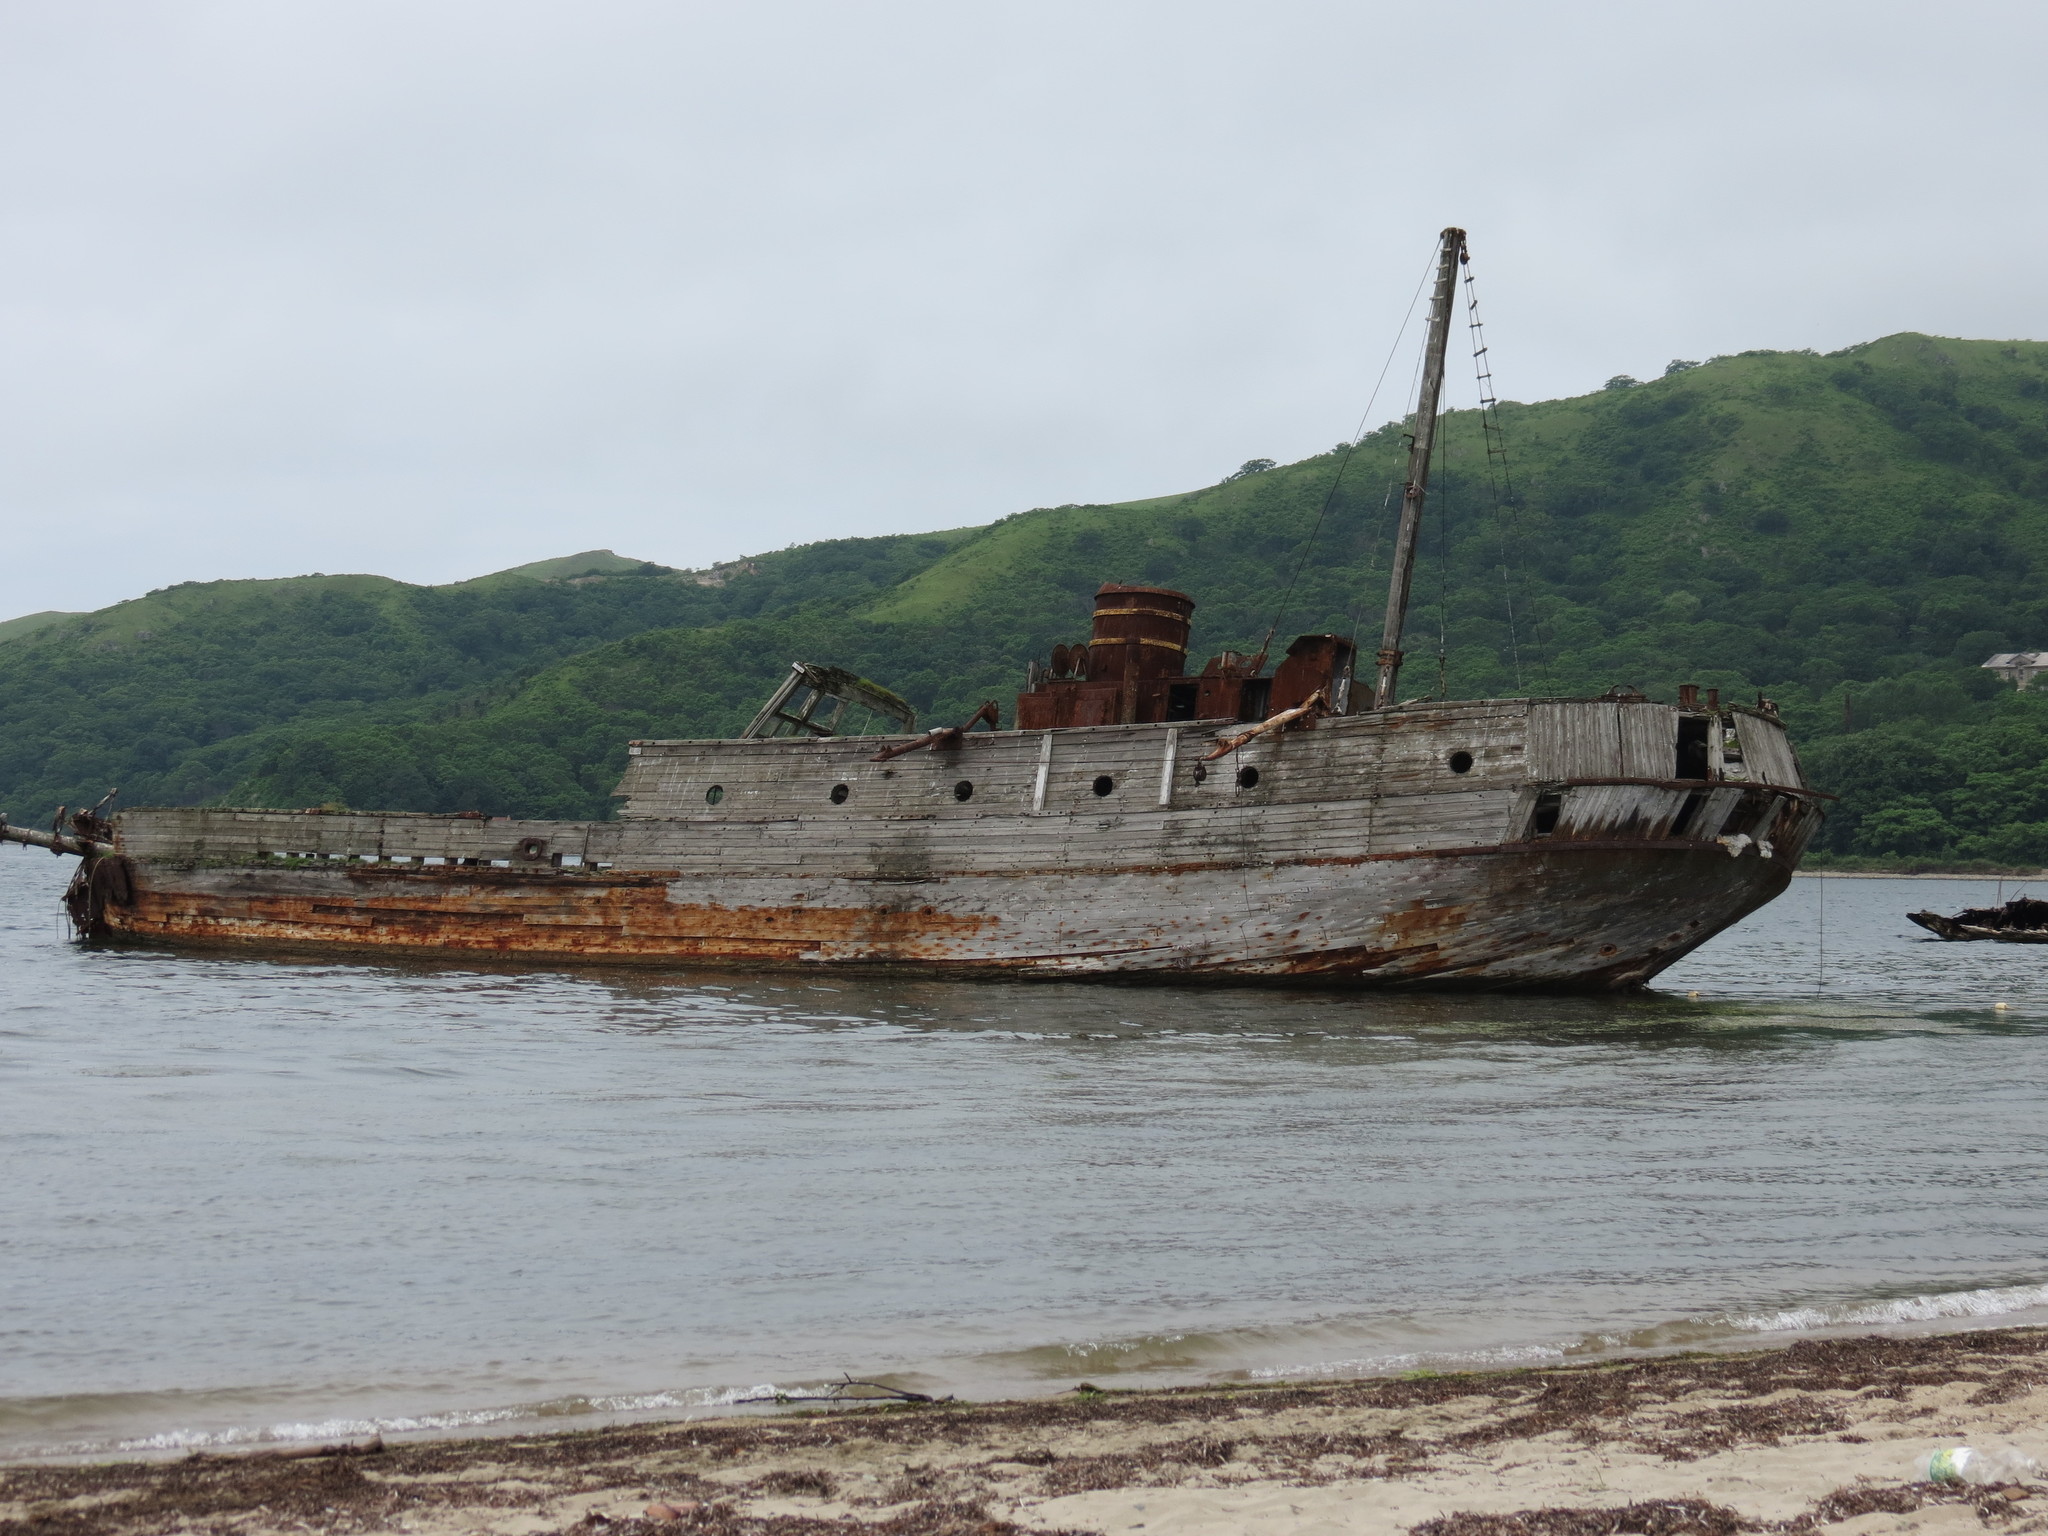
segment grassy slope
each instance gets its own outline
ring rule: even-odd
[[[607,548],[533,562],[474,580],[489,581],[505,578],[525,578],[537,580],[559,580],[598,575],[614,575],[629,572],[648,574],[662,573],[666,568],[647,569],[651,563],[620,556]]]
[[[24,615],[0,622],[0,643],[30,634],[63,620],[83,616],[73,612],[50,610]]]

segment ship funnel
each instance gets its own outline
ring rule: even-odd
[[[1095,681],[1132,681],[1184,675],[1194,600],[1183,593],[1165,588],[1103,584],[1096,596],[1088,660],[1088,679]]]

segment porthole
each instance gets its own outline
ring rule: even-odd
[[[725,792],[722,785],[715,784],[706,789],[704,798],[707,804],[716,805],[721,802],[724,797]]]
[[[1464,774],[1470,771],[1474,765],[1474,757],[1469,751],[1459,750],[1450,754],[1447,763],[1450,771],[1456,774]]]
[[[1093,781],[1091,787],[1094,794],[1099,797],[1105,797],[1111,794],[1115,788],[1115,782],[1112,776],[1106,775],[1099,775]]]
[[[1246,789],[1255,788],[1260,781],[1260,770],[1254,766],[1245,766],[1238,771],[1236,778],[1238,787]]]
[[[837,805],[846,803],[850,793],[850,787],[844,783],[840,783],[833,786],[829,795],[830,802]]]
[[[960,780],[953,787],[953,795],[957,802],[966,802],[972,798],[974,791],[974,786],[972,782],[967,780]]]

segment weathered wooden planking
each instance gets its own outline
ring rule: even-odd
[[[552,849],[583,849],[623,868],[670,869],[714,878],[752,869],[805,869],[856,878],[1222,863],[1257,866],[1303,858],[1349,858],[1485,845],[1524,836],[1525,797],[1513,790],[1476,788],[1459,792],[1275,805],[1239,804],[1212,811],[1146,808],[1053,818],[1013,812],[942,818],[645,819],[629,823],[461,823],[434,839],[431,824],[383,829],[375,819],[199,812],[131,812],[121,827],[122,849],[139,858],[203,854],[230,861],[278,853],[323,857],[414,857],[407,849],[431,848],[426,857],[481,858],[519,853],[519,841],[545,835]],[[1685,797],[1681,792],[1644,786],[1587,786],[1568,791],[1561,836],[1661,835]],[[1687,835],[1710,839],[1742,791],[1716,791],[1719,808],[1696,815]],[[225,831],[205,827],[215,817],[231,818]]]
[[[1803,780],[1787,735],[1780,724],[1751,714],[1740,714],[1735,717],[1736,731],[1750,782],[1798,787]]]
[[[617,823],[501,822],[454,817],[179,810],[130,813],[122,819],[124,849],[138,856],[232,861],[267,854],[540,862],[558,857],[720,873],[762,864],[883,874],[1220,858],[1241,863],[1286,859],[1306,847],[1362,855],[1473,845],[1517,837],[1528,808],[1523,785],[1566,768],[1652,778],[1673,749],[1676,714],[1664,706],[1603,702],[1514,704],[1510,707],[1451,707],[1390,722],[1371,716],[1332,721],[1313,731],[1274,733],[1207,765],[1178,743],[1214,739],[1212,726],[1158,726],[976,735],[957,753],[915,753],[882,766],[868,762],[873,741],[643,744],[627,779],[629,817]],[[1587,828],[1647,823],[1623,794],[1606,810],[1580,801]],[[1577,725],[1588,733],[1575,747],[1558,734]],[[721,790],[715,805],[702,792],[710,773]],[[1536,738],[1524,753],[1516,729],[1527,724]],[[630,812],[666,802],[667,815]],[[841,804],[830,798],[835,783],[849,788]],[[1158,792],[1171,764],[1166,807]]]
[[[134,858],[236,862],[267,855],[401,859],[435,858],[548,863],[558,854],[588,861],[608,858],[620,832],[617,823],[497,820],[379,813],[309,813],[173,808],[121,812],[116,821],[119,850]]]
[[[1619,743],[1619,777],[1669,780],[1676,777],[1677,712],[1667,706],[1651,703],[1621,702],[1616,705]]]
[[[1530,706],[1529,729],[1529,761],[1531,774],[1548,779],[1621,777],[1621,740],[1618,704],[1604,701],[1546,701]]]
[[[1502,706],[1445,706],[1435,712],[1323,721],[1317,729],[1271,733],[1215,762],[1200,762],[1221,731],[1214,723],[973,734],[953,749],[918,751],[880,765],[868,762],[875,740],[641,743],[635,750],[619,790],[625,818],[695,816],[781,817],[828,813],[836,787],[846,787],[837,809],[848,817],[879,810],[971,816],[988,805],[1030,805],[1056,813],[1106,801],[1118,808],[1156,799],[1173,739],[1173,803],[1194,795],[1204,804],[1240,790],[1264,803],[1319,800],[1356,794],[1365,774],[1389,791],[1458,786],[1463,778],[1447,766],[1459,751],[1470,754],[1469,782],[1523,777],[1522,727],[1525,705],[1513,700]],[[1243,768],[1257,768],[1260,782],[1250,789],[1237,782]],[[964,801],[956,792],[962,783],[973,787]],[[1107,794],[1095,794],[1097,780],[1107,781]]]

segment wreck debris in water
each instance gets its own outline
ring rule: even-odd
[[[1925,910],[1906,914],[1911,921],[1946,941],[1986,940],[2013,943],[2048,943],[2048,900],[2019,897],[1996,907],[1964,910],[1951,917]]]

